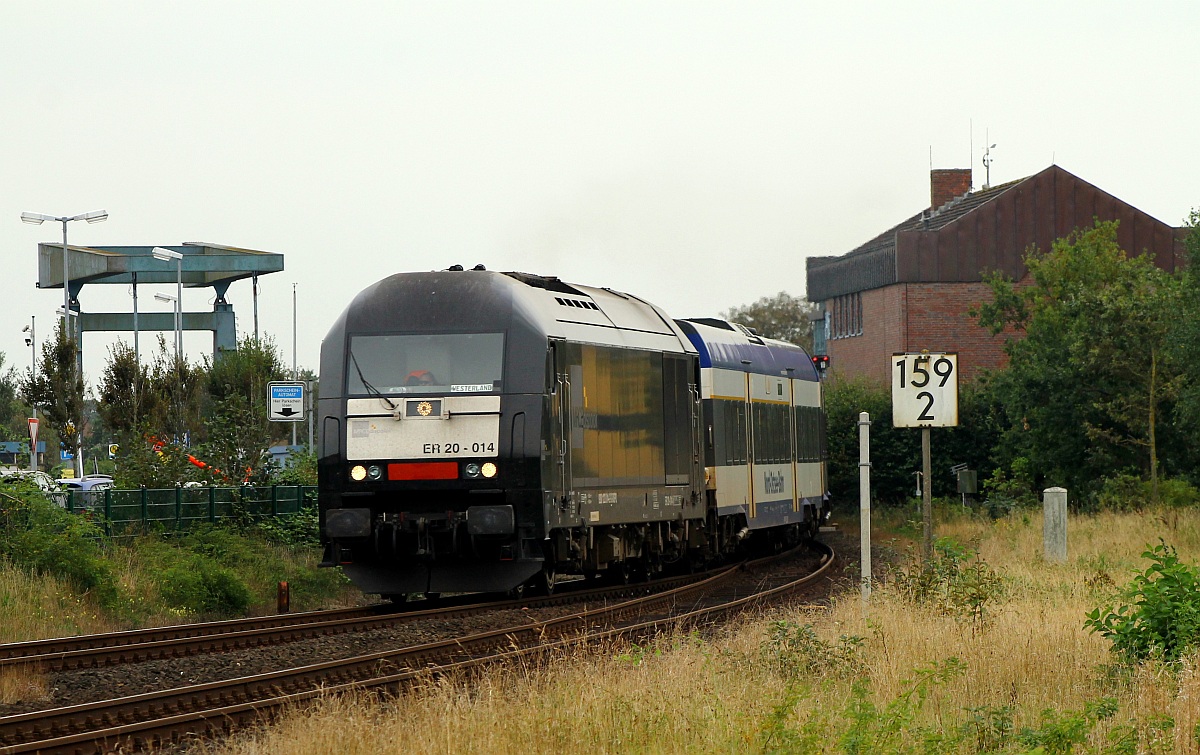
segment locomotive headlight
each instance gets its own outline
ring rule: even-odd
[[[467,463],[464,468],[464,476],[468,478],[476,478],[480,476],[480,466],[475,463]]]
[[[497,465],[491,462],[488,462],[483,464],[480,470],[484,478],[494,478],[498,471]]]
[[[382,468],[376,465],[373,465],[367,468],[367,477],[372,481],[377,481],[381,479],[382,475]]]
[[[357,482],[361,482],[366,478],[367,472],[366,468],[361,465],[356,465],[351,468],[350,473],[351,479]]]

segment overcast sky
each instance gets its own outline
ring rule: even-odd
[[[37,242],[60,241],[60,224],[23,225],[21,211],[67,216],[105,208],[108,222],[68,228],[72,245],[164,245],[197,241],[283,253],[286,270],[261,278],[260,325],[292,359],[292,285],[298,284],[298,363],[316,368],[321,338],[357,291],[389,274],[483,263],[490,269],[526,271],[636,293],[678,317],[709,316],[782,290],[802,295],[806,256],[842,253],[929,205],[929,167],[972,167],[981,187],[984,141],[994,143],[991,183],[1002,183],[1056,164],[1173,226],[1200,204],[1199,2],[1054,2],[563,2],[171,2],[13,1],[0,3],[0,241],[5,265],[0,350],[22,370],[31,362],[20,329],[35,316],[39,341],[50,335],[62,290],[37,291]],[[84,311],[132,311],[129,287],[90,285],[80,295]],[[113,338],[97,333],[86,338],[85,372],[95,384]],[[230,287],[240,335],[253,329],[249,281]],[[186,310],[211,310],[212,289],[184,290]],[[195,333],[184,339],[191,360],[211,352],[211,335]],[[140,309],[162,311],[151,286],[141,286]]]

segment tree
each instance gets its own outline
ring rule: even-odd
[[[150,372],[140,364],[132,347],[123,342],[119,342],[109,349],[109,358],[101,378],[98,407],[97,411],[104,426],[114,434],[122,434],[144,426],[160,424],[161,417],[165,415],[165,408],[161,406],[160,393],[152,388]]]
[[[116,478],[119,484],[158,486],[197,478],[187,460],[189,444],[203,442],[206,427],[201,413],[206,377],[200,367],[175,359],[173,352],[168,352],[165,339],[161,334],[150,366],[141,365],[132,347],[122,341],[112,347],[101,379],[97,409],[101,423],[120,448],[116,465]]]
[[[56,326],[54,336],[42,344],[42,361],[36,377],[31,374],[20,382],[20,391],[23,399],[41,411],[47,423],[56,435],[64,448],[75,449],[77,434],[84,429],[76,424],[83,425],[85,420],[84,405],[84,383],[82,374],[75,369],[77,350],[75,341],[66,334],[61,319]]]
[[[28,437],[27,430],[28,409],[20,399],[19,393],[20,385],[20,378],[15,368],[5,369],[6,355],[0,351],[0,440],[19,440]]]
[[[1187,379],[1180,392],[1178,412],[1182,424],[1195,428],[1200,420],[1200,332],[1200,242],[1200,207],[1190,213],[1187,225],[1191,230],[1185,241],[1185,254],[1187,263],[1180,274],[1181,286],[1180,309],[1177,317],[1173,317],[1174,327],[1173,333],[1178,363]]]
[[[235,352],[227,352],[218,360],[205,362],[207,373],[205,406],[206,428],[205,440],[199,451],[204,461],[220,469],[227,478],[236,481],[264,481],[270,472],[270,459],[265,452],[272,441],[283,438],[286,431],[267,419],[267,391],[269,382],[286,379],[287,374],[277,347],[268,339],[244,338]]]
[[[817,309],[803,297],[795,297],[782,290],[775,297],[763,297],[751,304],[732,308],[722,314],[723,319],[741,324],[756,331],[761,336],[786,341],[812,350],[812,325],[808,316]]]
[[[1159,432],[1171,428],[1168,415],[1183,380],[1171,341],[1172,322],[1180,306],[1180,280],[1156,267],[1146,255],[1129,258],[1116,242],[1116,222],[1097,222],[1095,226],[1056,241],[1049,252],[1031,251],[1026,258],[1030,284],[1020,286],[998,275],[988,279],[995,300],[978,308],[979,322],[996,334],[1010,326],[1023,331],[1023,338],[1009,340],[1005,347],[1010,360],[1008,368],[993,377],[1008,419],[1002,443],[1010,458],[1026,457],[1040,477],[1080,492],[1093,490],[1103,478],[1123,470],[1136,470],[1157,485],[1159,470]]]

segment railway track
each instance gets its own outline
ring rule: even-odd
[[[652,583],[588,588],[582,582],[575,588],[561,589],[551,596],[513,600],[480,599],[478,595],[402,604],[385,603],[355,608],[338,609],[155,628],[14,643],[0,645],[0,669],[18,666],[31,667],[43,671],[66,671],[264,646],[315,637],[363,631],[425,620],[431,618],[457,618],[515,607],[543,607],[592,600],[610,600],[687,582],[687,576]]]
[[[0,754],[39,752],[100,752],[148,748],[177,743],[193,737],[223,734],[314,697],[351,689],[397,690],[428,675],[545,654],[578,643],[621,637],[638,638],[660,632],[664,627],[702,623],[797,590],[821,577],[833,562],[833,551],[824,547],[819,566],[790,564],[785,554],[722,570],[702,578],[616,603],[591,606],[565,616],[344,659],[227,680],[0,718]],[[538,601],[519,601],[527,606]],[[467,606],[450,610],[473,610]]]

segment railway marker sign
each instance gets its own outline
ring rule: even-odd
[[[279,381],[268,383],[268,417],[270,421],[298,422],[305,420],[305,382],[289,382]]]
[[[895,353],[892,359],[892,386],[893,426],[898,427],[945,427],[958,425],[958,384],[957,353]]]

